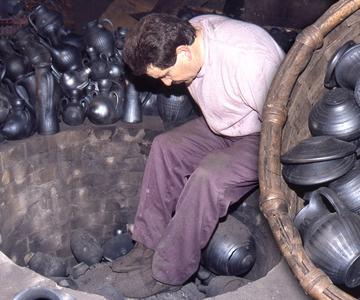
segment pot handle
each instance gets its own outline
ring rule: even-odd
[[[82,98],[79,103],[82,108],[84,108],[84,109],[86,112],[89,105],[90,100],[89,99],[85,97],[86,98]]]
[[[36,26],[31,18],[33,16],[34,12],[33,10],[32,12],[30,12],[28,16],[28,20],[30,24],[34,29],[37,33],[38,31],[38,30]]]
[[[331,189],[327,187],[320,187],[320,188],[315,191],[315,192],[310,194],[309,202],[310,201],[322,201],[321,196],[322,196],[327,200],[328,200],[338,214],[342,214],[345,212],[350,211],[343,203],[339,198],[335,192]]]
[[[0,82],[4,79],[6,71],[6,65],[4,61],[0,59],[0,66],[2,63],[3,67],[3,68],[0,74]]]
[[[141,105],[145,105],[149,100],[151,98],[153,94],[151,92],[147,92],[143,98],[143,99],[140,100]]]
[[[106,25],[102,23],[106,23],[110,25],[112,29],[112,33],[114,30],[114,26],[110,19],[106,18],[102,19],[101,20],[100,18],[99,23],[103,25]]]
[[[58,71],[57,71],[53,65],[52,63],[51,66],[51,72],[59,83],[62,74]]]
[[[61,113],[64,112],[65,109],[68,105],[70,101],[69,100],[66,96],[63,96],[60,100],[60,104],[59,109]]]
[[[358,106],[360,106],[360,78],[358,78],[356,82],[354,90],[354,94],[355,100]]]
[[[117,110],[119,103],[119,97],[116,92],[112,91],[110,91],[110,95],[114,95],[114,96],[116,100],[115,108],[113,109]]]

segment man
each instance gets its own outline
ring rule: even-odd
[[[225,216],[229,207],[257,185],[258,146],[262,110],[270,84],[284,56],[283,52],[267,32],[255,25],[215,15],[205,15],[194,18],[188,22],[171,15],[152,14],[145,17],[127,34],[124,49],[124,59],[135,75],[144,74],[159,79],[166,85],[185,83],[202,112],[203,116],[158,136],[154,139],[144,174],[139,205],[134,224],[133,238],[137,243],[135,249],[112,264],[112,271],[143,274],[144,290],[148,286],[148,291],[139,292],[140,286],[134,291],[123,291],[127,297],[143,297],[180,286],[194,274],[199,266],[201,251],[206,245],[215,229],[219,219]]]

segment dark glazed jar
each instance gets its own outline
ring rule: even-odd
[[[350,288],[353,288],[360,285],[360,216],[353,213],[348,209],[330,188],[322,187],[311,194],[310,202],[298,215],[302,215],[301,221],[297,221],[297,215],[294,223],[301,229],[304,247],[305,250],[314,264],[325,272],[332,280],[336,284],[343,284]],[[319,205],[315,202],[323,201],[326,199],[335,212],[328,210],[324,204]],[[317,207],[309,211],[308,205]]]
[[[87,26],[85,36],[85,42],[87,46],[94,47],[97,53],[106,55],[106,57],[111,57],[114,53],[114,45],[115,47],[114,37],[112,31],[106,29],[104,25],[107,23],[113,26],[110,20],[106,19],[100,20],[94,20],[88,23]]]
[[[53,65],[58,72],[63,73],[69,71],[80,69],[82,66],[82,59],[80,50],[76,47],[69,44],[63,44],[61,43],[55,46],[51,46],[47,43],[45,41],[41,41],[42,45],[43,45],[50,51]]]
[[[351,141],[360,137],[360,108],[355,101],[354,92],[345,88],[336,88],[331,90],[326,91],[322,99],[316,103],[310,111],[308,124],[310,131],[313,136],[324,135],[329,135],[345,141]]]
[[[61,14],[57,11],[48,9],[44,4],[40,4],[29,14],[28,19],[31,26],[42,36],[49,39],[53,44],[57,44],[58,42],[57,38],[59,33],[63,27],[63,19]]]
[[[37,98],[35,109],[37,118],[37,133],[45,135],[58,133],[59,129],[59,122],[58,117],[60,97],[60,88],[55,78],[51,72],[50,64],[43,63],[35,66],[35,71]]]
[[[208,269],[216,274],[223,275],[233,275],[235,276],[244,274],[250,270],[254,264],[256,259],[256,246],[255,241],[248,228],[234,217],[229,214],[224,222],[220,222],[209,242],[202,252],[201,263]]]
[[[103,125],[108,124],[112,124],[116,122],[120,119],[122,111],[123,100],[121,97],[124,95],[115,91],[110,90],[113,84],[111,80],[107,79],[104,79],[98,82],[99,86],[99,94],[92,99],[90,103],[87,111],[87,115],[90,121],[95,124]]]
[[[28,137],[34,133],[35,129],[35,117],[26,107],[24,101],[19,98],[12,101],[12,107],[6,120],[2,127],[0,132],[6,139],[11,140],[16,140]]]
[[[64,122],[65,123],[71,126],[76,126],[81,125],[84,121],[86,116],[87,104],[85,101],[80,101],[79,99],[80,95],[80,91],[76,90],[73,90],[73,94],[72,95],[69,99],[65,98],[62,101],[62,118]]]
[[[35,113],[35,108],[37,96],[36,89],[36,85],[35,72],[30,72],[30,73],[23,75],[15,82],[14,86],[16,93],[21,99],[25,101],[30,110],[34,113]]]

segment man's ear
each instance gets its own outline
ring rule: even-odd
[[[191,60],[192,58],[192,54],[189,47],[186,45],[181,45],[176,48],[176,54],[179,55],[184,55],[187,59]]]

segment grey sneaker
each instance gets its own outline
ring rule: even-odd
[[[148,248],[141,243],[137,243],[134,247],[127,255],[119,257],[119,258],[112,262],[110,266],[113,271],[120,273],[124,273],[141,269],[151,265],[154,251]]]

